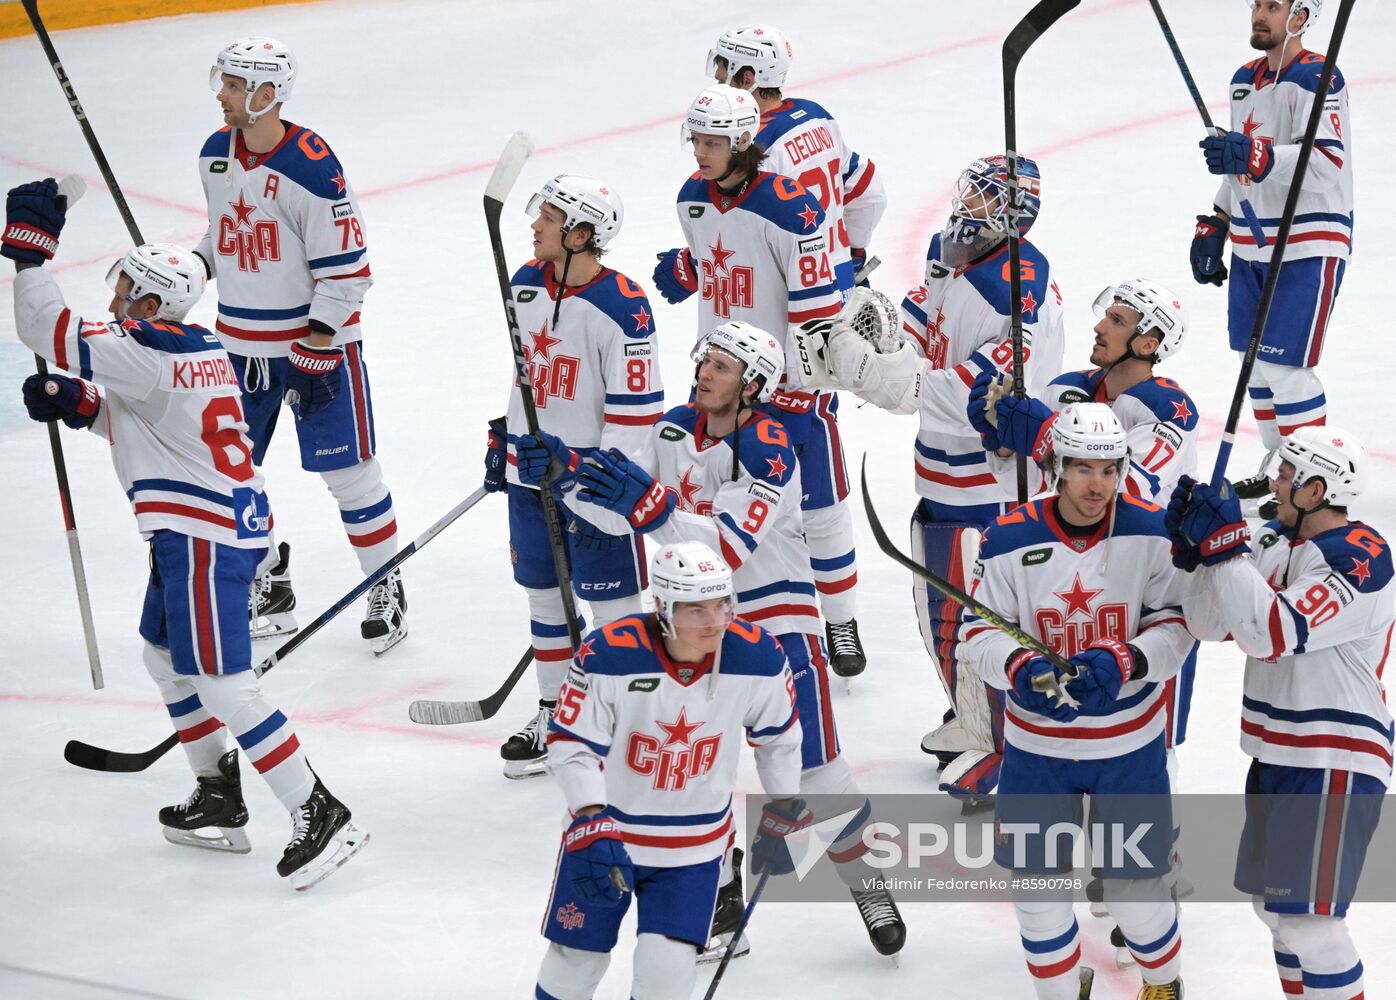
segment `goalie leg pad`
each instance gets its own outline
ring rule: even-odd
[[[913,515],[911,527],[911,556],[922,565],[961,589],[967,589],[979,545],[979,531],[972,523],[961,521],[936,521],[923,500]],[[913,584],[913,596],[922,638],[950,704],[956,706],[958,682],[957,656],[961,607],[925,581],[916,578]]]
[[[961,754],[945,767],[941,774],[939,789],[957,798],[978,799],[988,796],[997,785],[1002,765],[1002,754],[994,751],[970,750]]]

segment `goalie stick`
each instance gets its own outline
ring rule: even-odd
[[[1016,118],[1016,74],[1019,63],[1033,43],[1060,18],[1079,5],[1080,0],[1040,0],[1012,30],[1005,41],[1002,49],[1007,187],[1007,209],[1009,218],[1010,278],[1010,329],[1013,369],[1017,375],[1014,396],[1020,400],[1026,399],[1026,378],[1024,374],[1023,314],[1021,296],[1020,209],[1018,204]],[[1026,455],[1017,455],[1016,461],[1018,503],[1025,503],[1028,498]]]
[[[480,701],[414,700],[409,707],[409,718],[414,722],[426,725],[452,725],[485,720],[495,715],[533,660],[534,652],[531,645],[497,691]]]
[[[255,669],[258,678],[265,674],[385,577],[486,496],[487,490],[482,486],[427,529],[261,662]],[[85,769],[119,773],[132,773],[146,770],[177,744],[178,734],[172,733],[159,744],[146,752],[128,753],[108,750],[75,740],[68,741],[64,750],[64,758],[68,763]]]
[[[1070,680],[1077,676],[1077,667],[1017,625],[897,549],[886,532],[876,512],[871,499],[866,472],[867,457],[865,452],[861,468],[861,485],[865,508],[874,537],[879,547],[889,556],[920,578],[925,580],[947,597],[964,607],[1026,648],[1036,652],[1051,662],[1061,677]],[[1075,706],[1077,701],[1062,688],[1056,675],[1046,674],[1034,680],[1035,689],[1064,704]]]
[[[1341,0],[1328,50],[1325,57],[1277,234],[1254,324],[1243,360],[1220,443],[1211,481],[1213,488],[1220,488],[1234,443],[1243,403],[1274,297],[1308,165],[1315,143],[1319,123],[1322,117],[1338,55],[1355,0]]]

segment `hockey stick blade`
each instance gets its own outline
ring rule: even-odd
[[[454,701],[414,700],[409,707],[409,718],[415,723],[427,725],[450,725],[481,721],[492,717],[497,713],[533,659],[534,654],[531,646],[498,690],[481,701]]]
[[[146,770],[178,743],[178,735],[172,733],[156,747],[142,753],[124,753],[105,749],[74,740],[67,742],[64,751],[64,758],[68,763],[84,769],[117,773],[133,773]]]
[[[1010,77],[1023,56],[1036,40],[1059,19],[1079,5],[1080,0],[1041,0],[1014,28],[1004,42],[1003,51],[1003,62],[1005,70]]]
[[[484,197],[487,205],[492,202],[501,208],[534,148],[534,143],[531,137],[523,131],[517,131],[509,139],[486,185]]]

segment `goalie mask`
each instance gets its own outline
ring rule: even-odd
[[[129,305],[148,295],[157,295],[161,304],[153,319],[182,322],[203,292],[206,281],[205,267],[192,252],[169,243],[153,243],[136,247],[112,265],[107,274],[107,284],[114,292],[121,274],[127,275],[132,282],[132,289],[125,299]]]
[[[714,84],[700,93],[690,105],[685,122],[681,126],[681,146],[688,147],[695,133],[723,136],[729,140],[733,151],[741,152],[751,145],[760,127],[760,112],[755,97],[747,92],[731,86]]]
[[[566,215],[560,234],[564,237],[579,223],[588,223],[594,232],[593,241],[597,248],[604,248],[619,231],[624,219],[624,206],[619,196],[612,188],[595,178],[583,175],[561,174],[546,182],[528,201],[524,212],[531,218],[537,216],[544,202],[551,205]]]
[[[215,93],[221,89],[223,74],[243,79],[246,86],[244,105],[250,122],[254,122],[278,104],[284,103],[290,99],[298,68],[297,62],[289,47],[274,39],[263,37],[253,37],[232,42],[218,53],[210,73],[210,87]],[[260,112],[254,112],[252,104],[256,91],[265,83],[272,84],[276,93],[273,102]]]
[[[759,389],[753,402],[765,402],[773,394],[785,365],[784,349],[776,338],[751,324],[741,321],[729,321],[718,326],[703,338],[694,348],[690,358],[700,366],[711,349],[717,349],[740,361],[744,366],[741,376],[741,390],[743,402],[739,407],[743,407],[747,388],[757,379],[761,379]]]
[[[731,570],[713,550],[701,542],[687,541],[666,545],[655,554],[650,567],[650,585],[655,604],[655,613],[663,635],[670,638],[675,637],[674,616],[682,613],[681,605],[691,602],[702,602],[718,599],[722,600],[715,624],[725,627],[735,615],[735,591]]]
[[[715,78],[718,58],[726,60],[729,85],[736,71],[750,67],[755,75],[752,87],[778,89],[783,86],[793,57],[793,51],[784,33],[774,27],[759,24],[743,26],[724,32],[707,56],[706,75]]]
[[[1008,238],[1010,231],[1007,160],[1002,154],[975,160],[959,177],[951,205],[950,217],[941,234],[941,259],[948,267],[960,267],[978,258]],[[1026,237],[1040,211],[1040,175],[1036,162],[1020,155],[1016,164],[1018,227],[1020,236]]]
[[[1103,403],[1084,402],[1072,404],[1059,411],[1052,423],[1049,431],[1052,447],[1050,471],[1055,479],[1061,479],[1067,458],[1116,461],[1119,474],[1119,486],[1123,486],[1125,468],[1129,455],[1126,433],[1110,406]]]
[[[1125,352],[1119,360],[1132,357],[1156,363],[1177,352],[1181,347],[1186,331],[1186,312],[1177,296],[1162,286],[1148,279],[1137,278],[1128,280],[1102,290],[1094,302],[1094,314],[1100,319],[1112,305],[1119,303],[1137,312],[1140,316],[1126,345]],[[1146,357],[1135,354],[1133,347],[1136,338],[1149,334],[1158,338],[1159,344],[1154,355]]]

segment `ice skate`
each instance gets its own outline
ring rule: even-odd
[[[938,760],[938,766],[943,767],[951,763],[961,754],[975,747],[952,709],[947,711],[941,725],[924,735],[921,742],[921,749],[925,753],[934,755]]]
[[[1079,968],[1079,985],[1078,1000],[1090,1000],[1095,972],[1093,968],[1086,966]]]
[[[248,820],[248,813],[241,793],[237,748],[222,755],[218,763],[219,777],[198,777],[196,788],[184,803],[161,808],[158,815],[165,839],[173,844],[243,854],[250,852],[250,843],[243,829]]]
[[[732,938],[740,922],[746,906],[743,889],[742,874],[743,851],[734,847],[732,863],[734,879],[719,888],[707,947],[698,954],[698,965],[719,963],[732,946]],[[732,954],[733,960],[749,953],[752,948],[744,930]]]
[[[296,603],[289,573],[289,544],[282,541],[278,547],[278,561],[268,572],[254,579],[249,592],[249,621],[252,639],[256,640],[293,634],[299,628],[292,613]]]
[[[1097,918],[1106,918],[1110,916],[1110,912],[1104,900],[1104,883],[1098,876],[1094,876],[1086,883],[1085,892],[1090,905],[1090,913]]]
[[[362,848],[369,840],[369,834],[352,823],[350,810],[329,793],[317,776],[313,790],[305,803],[292,812],[293,835],[277,865],[278,875],[289,878],[294,889],[303,891],[312,887],[334,872]]]
[[[860,641],[856,618],[843,623],[826,622],[826,639],[829,651],[831,668],[836,675],[843,678],[850,678],[861,674],[866,666],[866,657]]]
[[[853,900],[857,906],[874,948],[883,956],[894,957],[904,945],[906,938],[905,924],[893,898],[885,889],[875,889],[864,891],[850,889]]]
[[[504,762],[504,776],[511,779],[521,779],[545,775],[548,757],[546,742],[548,725],[557,702],[540,700],[537,714],[520,730],[514,734],[501,746],[500,755]]]
[[[1158,985],[1145,984],[1136,1000],[1184,1000],[1183,983],[1180,977],[1168,984]]]
[[[1112,930],[1110,936],[1111,945],[1115,950],[1115,961],[1118,968],[1125,969],[1133,967],[1136,963],[1135,959],[1127,944],[1122,931],[1119,927],[1115,926]]]
[[[369,590],[367,615],[361,624],[361,636],[370,641],[374,656],[382,655],[405,638],[408,632],[405,615],[407,605],[399,571],[395,570]]]

